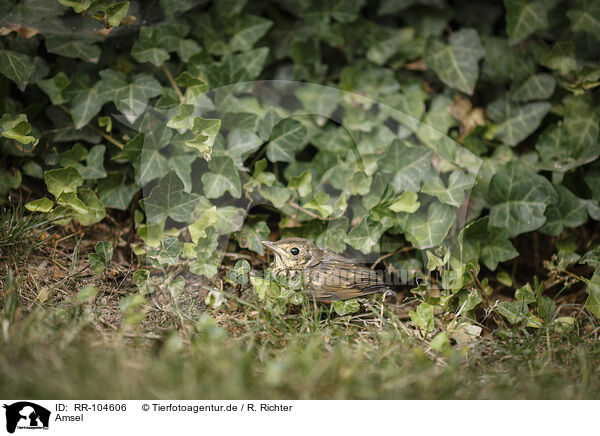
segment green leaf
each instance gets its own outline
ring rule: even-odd
[[[260,148],[263,142],[257,135],[250,131],[234,129],[230,132],[227,138],[227,154],[233,159],[236,166],[241,167],[243,166],[243,160],[253,152]]]
[[[563,101],[565,107],[564,126],[571,140],[571,148],[579,151],[590,147],[594,147],[598,148],[598,139],[600,131],[600,118],[588,97],[581,96],[577,97],[573,96],[568,96]]]
[[[339,301],[334,301],[332,305],[334,310],[339,316],[343,316],[358,312],[360,309],[360,304],[357,299],[349,299],[351,300]]]
[[[492,120],[498,124],[494,137],[508,145],[514,147],[526,138],[540,125],[542,120],[550,109],[550,104],[545,102],[538,102],[522,105],[518,105],[512,102],[507,98],[503,98],[495,101],[488,106],[488,114]]]
[[[326,218],[332,214],[333,208],[330,204],[330,195],[322,191],[317,191],[312,199],[303,205],[307,209],[315,210],[322,218]]]
[[[514,101],[523,102],[534,100],[545,100],[550,98],[554,92],[556,83],[554,79],[550,74],[544,73],[534,74],[530,76],[524,81],[518,84],[515,82],[511,88],[511,97]]]
[[[351,229],[345,240],[346,243],[365,254],[379,251],[379,244],[383,229],[381,225],[365,218],[363,218],[359,224]]]
[[[48,191],[57,198],[61,196],[64,193],[76,193],[78,187],[82,185],[84,180],[80,173],[74,167],[69,167],[60,169],[49,170],[44,173],[44,178]]]
[[[411,320],[418,328],[422,330],[426,333],[433,331],[434,325],[434,309],[432,305],[423,302],[418,306],[416,311],[410,311],[409,314]]]
[[[215,157],[209,164],[210,172],[204,173],[201,177],[204,189],[204,194],[209,198],[219,198],[227,191],[235,198],[240,198],[242,193],[241,188],[241,182],[233,161],[231,158],[223,156],[224,157]]]
[[[153,64],[154,66],[159,67],[170,58],[169,52],[164,47],[160,39],[165,35],[157,27],[151,26],[153,27],[142,27],[140,30],[139,37],[133,46],[131,52],[131,54],[135,60],[141,63],[149,62]]]
[[[148,100],[161,94],[161,85],[154,77],[148,74],[142,73],[136,75],[131,83],[128,82],[127,77],[123,74],[113,70],[103,70],[99,73],[102,79],[97,85],[98,91],[101,95],[104,101],[112,101],[120,112],[127,116],[131,114],[137,117],[147,109]]]
[[[264,36],[273,25],[273,21],[254,15],[245,15],[237,20],[235,25],[236,30],[229,42],[229,46],[232,51],[246,51],[252,48],[257,41]]]
[[[275,162],[293,162],[295,159],[295,153],[303,146],[302,142],[306,134],[306,127],[298,121],[290,118],[287,118],[280,121],[273,127],[267,148],[267,155],[270,161]]]
[[[384,174],[390,174],[393,178],[393,184],[397,192],[407,191],[418,192],[421,186],[421,181],[431,172],[431,161],[434,153],[429,149],[419,146],[410,146],[406,141],[395,140],[390,146],[387,152],[379,162],[379,167]]]
[[[78,36],[52,35],[45,38],[45,44],[48,52],[70,58],[82,59],[87,62],[94,63],[98,63],[101,55],[101,49],[98,45],[94,44],[93,45],[94,39],[82,38]]]
[[[190,72],[194,75],[202,74],[207,80],[208,84],[211,89],[231,84],[254,80],[258,77],[263,68],[269,52],[268,47],[259,48],[248,50],[238,54],[228,53],[222,58],[221,62],[205,63],[190,66]]]
[[[550,204],[546,210],[545,215],[547,218],[546,223],[540,228],[540,232],[556,236],[560,234],[566,227],[570,228],[574,228],[583,224],[587,218],[588,212],[586,202],[573,194],[568,189],[561,185],[555,185],[554,187],[558,195],[558,203]]]
[[[68,86],[71,82],[67,75],[61,71],[52,78],[37,81],[36,84],[38,86],[48,95],[53,105],[59,105],[67,102],[67,99],[61,94]]]
[[[27,114],[19,114],[15,116],[5,113],[0,119],[0,126],[2,137],[14,140],[22,144],[31,144],[32,147],[38,144],[39,139],[29,135],[32,129],[27,119]]]
[[[185,192],[183,183],[174,171],[169,171],[165,176],[161,178],[157,186],[153,188],[148,198],[143,201],[146,216],[149,223],[162,223],[168,217],[179,222],[189,222],[193,212],[200,199],[198,194]]]
[[[548,28],[548,19],[547,15],[548,11],[548,2],[541,1],[521,0],[504,0],[504,4],[506,9],[506,30],[510,38],[511,43],[517,43],[538,30],[542,30]]]
[[[522,164],[516,161],[510,161],[495,174],[491,181],[489,191],[493,206],[490,211],[490,225],[507,229],[511,237],[540,228],[547,221],[544,212],[550,204],[558,201],[557,195],[549,181],[544,177],[533,173]]]
[[[312,186],[312,174],[310,170],[305,170],[301,175],[297,176],[293,176],[289,178],[288,187],[297,191],[299,198],[304,199],[310,195],[313,191]]]
[[[32,201],[25,204],[25,208],[29,211],[34,212],[47,213],[51,211],[54,205],[52,201],[45,197]]]
[[[410,191],[404,191],[389,207],[389,209],[397,213],[401,212],[412,213],[416,212],[419,208],[421,204],[418,200],[418,194]]]
[[[87,11],[87,10],[90,6],[93,0],[58,0],[60,4],[61,4],[65,6],[73,8],[73,10],[77,13],[81,13]]]
[[[113,254],[113,244],[109,241],[101,241],[96,244],[95,248],[95,252],[98,256],[100,261],[106,266],[110,264]]]
[[[449,38],[449,44],[445,44],[436,39],[430,40],[426,48],[425,56],[425,60],[428,66],[434,70],[442,82],[467,94],[472,95],[478,76],[478,61],[484,57],[485,53],[476,30],[472,29],[462,29],[452,34]]]
[[[8,50],[0,49],[0,73],[2,74],[14,82],[21,91],[24,91],[28,83],[30,76],[34,73],[35,67],[33,60],[28,56],[14,51]]]
[[[571,24],[571,30],[574,32],[587,32],[598,39],[600,34],[600,4],[594,0],[578,0],[578,8],[569,8],[567,15]]]
[[[496,270],[499,263],[518,257],[519,253],[513,246],[509,239],[509,231],[506,229],[495,227],[489,225],[489,217],[483,217],[467,225],[464,230],[462,262],[466,263],[478,258],[492,271]]]
[[[106,215],[106,211],[102,203],[91,189],[84,188],[80,188],[77,193],[78,198],[84,205],[86,211],[81,211],[74,209],[72,212],[73,219],[80,223],[82,226],[87,226],[95,224],[101,221]],[[61,198],[63,196],[59,197],[59,203]]]
[[[106,177],[106,172],[104,168],[104,156],[106,148],[104,145],[98,145],[91,148],[87,154],[86,159],[87,166],[76,163],[72,164],[86,180],[91,179],[101,179]]]
[[[600,149],[596,143],[592,143],[593,131],[597,127],[590,123],[594,117],[590,114],[585,114],[570,127],[576,139],[572,138],[560,122],[549,126],[540,136],[536,144],[536,149],[540,159],[537,168],[563,173],[594,160],[600,155]],[[584,128],[578,132],[574,127],[578,125]]]
[[[98,185],[99,199],[101,200],[105,207],[121,210],[127,210],[135,193],[139,191],[140,187],[134,183],[126,183],[126,176],[121,173],[115,172],[113,173],[109,173],[106,179],[99,181]]]
[[[105,9],[106,18],[109,24],[114,27],[119,26],[124,17],[126,16],[130,6],[129,1],[123,1],[114,4],[110,6]]]
[[[329,118],[339,104],[340,91],[336,89],[324,86],[314,85],[306,85],[298,88],[295,93],[296,97],[299,99],[305,112],[309,114],[318,115]]]
[[[414,213],[409,216],[405,226],[404,232],[408,240],[416,247],[420,249],[430,248],[441,244],[447,235],[456,218],[454,211],[451,207],[434,201],[429,207],[426,214],[424,211],[418,213]]]
[[[100,82],[91,87],[89,85],[89,78],[85,77],[76,77],[69,86],[66,91],[71,102],[70,107],[71,116],[75,125],[75,129],[81,129],[98,113],[106,101],[104,94],[99,91]]]
[[[191,148],[198,150],[206,158],[210,156],[214,142],[221,126],[221,120],[215,119],[207,119],[200,117],[195,117],[193,127],[192,125],[192,130],[197,136],[192,140],[185,141],[185,145]]]
[[[600,319],[600,273],[597,269],[590,280],[586,280],[587,285],[586,290],[588,297],[586,301],[585,306],[593,315]]]
[[[568,73],[577,69],[577,61],[575,57],[575,44],[571,41],[559,41],[554,45],[552,49],[540,62],[540,63],[550,69],[558,71],[563,76],[568,74]]]
[[[268,240],[270,231],[265,221],[261,221],[253,226],[245,225],[241,231],[236,234],[236,237],[241,248],[246,248],[263,256],[265,251],[261,241]]]
[[[463,203],[465,196],[465,191],[469,190],[475,185],[475,178],[471,175],[458,170],[454,170],[451,174],[448,180],[448,186],[446,187],[440,177],[435,177],[428,180],[422,187],[422,192],[429,195],[437,197],[441,202],[458,208]]]

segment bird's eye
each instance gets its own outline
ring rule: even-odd
[[[290,251],[293,256],[294,254],[294,256],[298,255],[300,251],[297,247],[292,247]]]

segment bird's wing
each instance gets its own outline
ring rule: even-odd
[[[329,257],[328,261],[323,261],[310,270],[309,289],[315,298],[324,301],[344,300],[354,298],[363,295],[384,291],[389,289],[382,277],[377,272],[356,263],[348,262],[348,259],[338,255],[339,259]]]

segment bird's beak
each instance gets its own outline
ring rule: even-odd
[[[270,250],[277,254],[281,255],[282,256],[288,257],[288,255],[286,251],[276,245],[276,243],[269,241],[261,241],[262,244]]]

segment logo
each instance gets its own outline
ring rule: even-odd
[[[6,428],[9,433],[14,433],[16,429],[48,429],[50,416],[50,411],[43,407],[31,402],[23,401],[3,406],[6,410]]]

